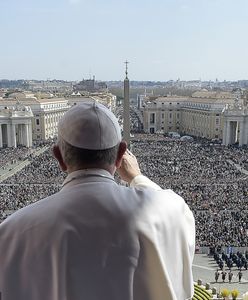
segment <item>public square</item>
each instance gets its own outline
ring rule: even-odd
[[[238,277],[237,276],[238,270],[237,268],[232,268],[233,278],[231,283],[229,283],[227,277],[224,283],[223,283],[220,275],[217,284],[215,281],[215,274],[217,267],[217,265],[213,258],[214,257],[210,257],[205,254],[196,254],[194,258],[193,267],[193,273],[194,281],[201,279],[204,285],[207,283],[210,283],[211,288],[216,287],[218,294],[223,288],[227,288],[228,290],[232,290],[237,289],[240,293],[239,297],[240,296],[246,292],[248,291],[248,270],[242,270],[243,276],[240,284],[238,281]],[[228,272],[228,269],[225,270]]]

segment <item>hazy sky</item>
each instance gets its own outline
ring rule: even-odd
[[[212,79],[229,80],[248,79],[248,0],[93,0],[0,0],[0,78],[15,79],[52,79],[79,80],[95,75],[97,80],[119,80],[124,78],[124,60],[130,61],[129,70],[129,78],[133,80],[157,80],[164,81],[179,78],[183,80],[199,79],[206,80]]]

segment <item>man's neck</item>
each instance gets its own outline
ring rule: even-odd
[[[72,166],[68,167],[66,172],[69,174],[73,172],[81,170],[98,169],[102,169],[107,171],[113,176],[116,170],[116,167],[113,165],[106,165],[102,166],[104,165],[98,166],[89,165],[85,165],[83,166],[78,167],[76,166]]]

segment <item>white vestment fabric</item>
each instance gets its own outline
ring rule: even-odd
[[[193,292],[192,263],[195,244],[195,228],[193,215],[182,198],[170,190],[164,190],[144,176],[137,176],[128,187],[118,185],[107,171],[96,169],[89,169],[74,172],[68,175],[60,192],[19,210],[4,221],[0,226],[0,289],[2,300],[178,300],[191,299]]]

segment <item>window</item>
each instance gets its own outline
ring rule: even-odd
[[[155,122],[155,113],[151,113],[150,116],[150,124],[154,124]]]
[[[150,132],[152,135],[155,131],[154,128],[150,128]]]
[[[161,116],[162,119],[164,119],[164,113],[162,113]]]
[[[37,125],[41,124],[39,123],[39,119],[36,119],[36,125]]]

